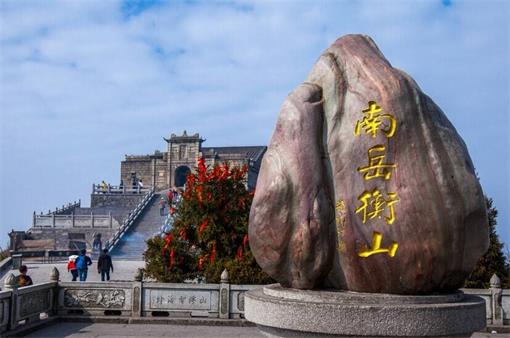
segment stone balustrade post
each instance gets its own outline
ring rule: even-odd
[[[59,270],[55,267],[53,267],[50,273],[49,277],[51,282],[58,282],[59,280],[60,275]]]
[[[17,326],[16,313],[17,315],[17,302],[18,294],[16,278],[11,272],[8,277],[4,281],[4,291],[11,291],[11,298],[9,312],[9,325],[8,323],[9,330],[14,330]]]
[[[503,290],[501,287],[501,281],[499,277],[494,273],[490,280],[491,304],[491,308],[492,316],[491,320],[493,325],[503,325],[503,315],[502,298],[502,294]]]
[[[219,306],[219,318],[229,319],[230,311],[230,289],[229,278],[228,273],[226,269],[224,269],[220,277],[221,278],[220,283]]]
[[[134,277],[134,281],[132,285],[132,317],[142,317],[143,315],[142,311],[143,305],[143,269],[138,268],[135,276]]]
[[[58,284],[60,275],[59,270],[55,267],[54,266],[50,273],[49,278],[51,282],[55,282],[55,286],[53,289],[52,309],[51,310],[52,315],[57,315],[58,313],[58,304],[59,290],[59,286]]]

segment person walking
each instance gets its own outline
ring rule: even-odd
[[[165,216],[165,212],[166,202],[164,198],[165,197],[161,197],[160,202],[160,216]]]
[[[30,276],[27,275],[27,271],[28,269],[26,265],[21,265],[19,269],[20,275],[19,274],[16,278],[16,281],[17,287],[23,287],[33,285],[33,282]]]
[[[76,281],[78,276],[78,270],[76,266],[76,259],[79,257],[76,255],[71,255],[69,258],[68,263],[68,267],[67,265],[68,272],[70,272],[72,276],[72,281]]]
[[[107,281],[111,280],[110,279],[110,268],[112,273],[114,271],[111,257],[108,253],[108,249],[103,249],[103,254],[99,257],[97,266],[98,270],[98,273],[102,274],[101,275],[101,281],[105,281],[105,276]]]
[[[88,268],[89,265],[92,265],[92,261],[91,258],[86,255],[86,250],[82,249],[75,263],[78,270],[79,277],[80,281],[86,281],[87,278]]]

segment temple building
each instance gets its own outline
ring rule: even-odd
[[[266,146],[244,146],[222,147],[202,147],[203,140],[198,133],[189,136],[185,130],[181,137],[173,134],[168,138],[164,138],[167,144],[167,152],[154,151],[154,154],[144,155],[126,155],[121,164],[121,179],[123,185],[135,185],[140,179],[145,187],[154,187],[156,191],[164,190],[173,187],[182,187],[185,183],[187,174],[196,168],[197,160],[203,156],[207,165],[211,165],[228,162],[231,166],[239,166],[248,165],[247,189],[254,189],[262,158],[267,148]]]
[[[168,138],[164,138],[167,144],[167,152],[158,151],[150,155],[126,155],[121,164],[121,178],[122,186],[103,185],[93,184],[89,207],[82,206],[81,201],[67,204],[46,213],[33,213],[32,226],[26,231],[10,231],[10,251],[25,255],[55,257],[65,256],[85,248],[97,254],[105,244],[115,243],[107,246],[115,257],[141,259],[146,247],[145,240],[158,234],[166,216],[160,211],[160,199],[165,195],[163,191],[172,187],[181,187],[185,184],[187,174],[196,168],[198,159],[203,157],[208,165],[227,163],[232,166],[248,166],[247,189],[254,189],[263,156],[267,146],[202,147],[203,140],[198,133],[190,136],[185,132],[179,136],[173,134]],[[138,184],[142,180],[143,188]]]

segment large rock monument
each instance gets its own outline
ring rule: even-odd
[[[247,295],[246,318],[255,322],[269,335],[330,334],[350,336],[461,336],[485,327],[484,301],[457,292],[479,258],[488,249],[488,224],[483,194],[465,144],[440,108],[423,92],[409,75],[392,67],[369,36],[349,35],[337,40],[317,61],[305,82],[296,88],[284,101],[270,145],[262,163],[250,216],[249,234],[251,248],[259,265],[279,283]]]

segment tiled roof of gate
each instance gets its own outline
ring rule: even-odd
[[[202,147],[202,153],[206,153],[212,150],[218,154],[220,158],[223,154],[227,155],[228,154],[245,154],[246,158],[252,159],[256,162],[262,154],[263,154],[267,147],[265,146],[235,146],[231,147]]]

